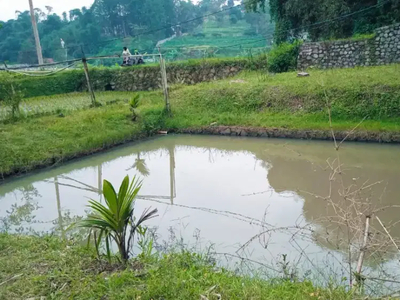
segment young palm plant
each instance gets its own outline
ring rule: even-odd
[[[142,182],[133,177],[132,181],[129,180],[129,176],[126,175],[117,194],[112,184],[106,180],[103,181],[103,194],[106,204],[104,205],[91,199],[88,206],[94,211],[89,216],[80,223],[80,227],[85,227],[91,229],[88,238],[88,243],[93,238],[98,255],[100,255],[99,250],[100,243],[104,240],[108,258],[110,261],[111,257],[110,244],[114,241],[118,248],[122,260],[125,262],[129,259],[135,234],[138,228],[146,221],[156,216],[157,209],[152,210],[146,209],[138,220],[135,220],[134,213],[134,205],[136,197],[142,186]]]
[[[141,99],[141,95],[139,94],[138,94],[131,98],[131,100],[129,102],[130,109],[132,113],[132,121],[136,121],[138,115],[136,110],[140,103]]]

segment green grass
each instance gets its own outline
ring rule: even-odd
[[[326,104],[326,95],[332,106],[333,125],[335,129],[349,130],[355,126],[365,117],[365,121],[360,125],[359,129],[374,131],[400,131],[400,86],[397,79],[400,74],[400,65],[391,66],[334,70],[326,71],[310,70],[310,77],[302,78],[297,78],[295,72],[272,75],[255,72],[242,73],[235,78],[209,83],[203,83],[190,87],[178,87],[172,90],[171,95],[174,118],[167,121],[168,128],[181,128],[195,126],[203,126],[215,122],[221,125],[235,125],[269,127],[282,127],[294,129],[329,129],[329,125]]]
[[[26,117],[49,114],[64,113],[82,109],[89,108],[91,104],[91,99],[89,93],[74,93],[70,94],[63,94],[51,96],[43,96],[26,99],[20,103],[20,112],[22,117]],[[111,104],[117,102],[128,102],[135,93],[131,92],[116,92],[112,93],[96,92],[96,101],[104,105]],[[0,121],[7,119],[9,115],[9,108],[0,101]]]
[[[337,41],[358,41],[372,39],[376,37],[376,33],[372,33],[370,34],[357,34],[351,37],[342,39],[332,39],[327,41],[330,41],[334,42]]]
[[[246,34],[251,31],[251,27],[246,21],[242,20],[235,24],[231,24],[227,17],[221,23],[211,20],[206,21],[196,32],[204,36],[196,36],[196,34],[185,35],[171,40],[161,46],[165,51],[167,59],[183,59],[206,56],[210,53],[202,53],[209,47],[217,49],[219,51],[213,52],[212,56],[216,57],[245,56],[249,55],[246,49],[252,48],[252,54],[265,51],[266,42],[262,35],[254,33],[251,36]],[[180,52],[175,54],[175,51]]]
[[[176,85],[171,87],[170,95],[173,118],[167,118],[163,111],[164,103],[162,91],[143,92],[141,103],[138,109],[139,117],[138,122],[131,122],[129,105],[123,101],[114,104],[92,109],[68,110],[63,118],[53,115],[25,118],[13,123],[0,123],[0,175],[29,172],[39,166],[56,164],[68,159],[97,151],[160,130],[180,129],[207,126],[215,122],[219,125],[266,127],[307,130],[311,129],[330,130],[326,105],[325,91],[332,106],[333,126],[334,130],[351,130],[366,116],[366,120],[356,129],[371,132],[385,132],[400,133],[400,65],[324,71],[311,70],[308,78],[297,78],[295,73],[286,73],[271,75],[255,72],[241,73],[235,78],[190,86]],[[67,100],[57,96],[37,99],[27,99],[26,102],[33,106],[39,102],[44,109],[75,98],[87,104],[87,98],[79,94],[67,95]],[[101,99],[127,98],[132,93],[109,93],[99,93]]]
[[[122,104],[81,111],[71,114],[66,113],[65,117],[49,116],[25,119],[13,124],[0,124],[0,134],[2,142],[0,146],[0,173],[17,172],[28,172],[36,166],[56,164],[65,159],[74,157],[86,153],[90,153],[98,149],[105,148],[134,138],[140,134],[141,130],[138,125],[132,123],[129,118],[129,110]]]
[[[121,300],[130,299],[200,299],[202,295],[210,299],[218,299],[215,294],[219,294],[224,299],[351,299],[350,295],[338,288],[322,289],[316,288],[309,282],[292,282],[280,279],[268,280],[263,280],[257,277],[241,277],[223,269],[219,269],[208,263],[202,256],[185,252],[147,257],[140,256],[137,260],[132,261],[126,269],[115,264],[111,264],[96,259],[94,250],[53,237],[34,237],[0,234],[0,293],[0,299],[22,299],[46,297],[46,299],[116,299]]]

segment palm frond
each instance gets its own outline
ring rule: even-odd
[[[92,236],[98,256],[101,242],[105,240],[106,253],[109,260],[111,259],[111,250],[110,245],[113,240],[117,244],[122,260],[126,261],[129,257],[128,251],[130,248],[131,243],[136,230],[142,223],[156,216],[157,208],[151,211],[145,210],[136,224],[132,224],[135,200],[142,186],[142,181],[134,177],[131,182],[127,175],[122,182],[117,195],[114,188],[110,182],[105,179],[103,183],[103,193],[106,205],[93,200],[89,200],[89,206],[93,212],[80,222],[78,226],[90,228],[88,239],[88,244]],[[125,243],[129,225],[130,227],[128,245]]]
[[[158,209],[153,209],[153,210],[149,212],[150,208],[147,208],[142,214],[138,221],[134,224],[133,225],[133,221],[131,225],[131,229],[128,241],[128,249],[131,249],[131,244],[133,240],[135,233],[138,227],[140,227],[142,223],[151,219],[152,218],[156,217],[158,212]]]
[[[109,181],[105,180],[103,182],[103,193],[104,197],[109,209],[112,211],[115,216],[117,216],[117,195],[112,184]]]

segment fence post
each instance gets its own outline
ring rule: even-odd
[[[158,48],[159,52],[160,59],[161,79],[164,96],[165,104],[165,108],[167,112],[169,115],[171,114],[169,98],[168,87],[167,77],[165,61],[161,53],[160,48]]]
[[[81,47],[82,53],[82,61],[84,69],[86,79],[89,93],[90,93],[92,104],[93,107],[96,107],[97,102],[96,101],[95,94],[91,85],[87,63],[87,62],[83,49],[83,47]]]

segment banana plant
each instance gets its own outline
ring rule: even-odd
[[[103,240],[105,243],[105,247],[108,259],[111,260],[111,252],[110,248],[112,241],[117,245],[122,261],[127,262],[130,256],[136,231],[143,223],[156,216],[158,209],[146,209],[142,214],[140,218],[136,220],[134,216],[134,205],[136,197],[142,186],[142,182],[135,177],[130,181],[127,175],[123,181],[117,194],[111,182],[103,180],[103,195],[106,203],[104,205],[99,202],[91,199],[88,206],[93,212],[86,218],[79,223],[81,227],[89,228],[90,232],[88,238],[88,243],[93,239],[97,252],[98,256],[100,256],[99,248]]]

